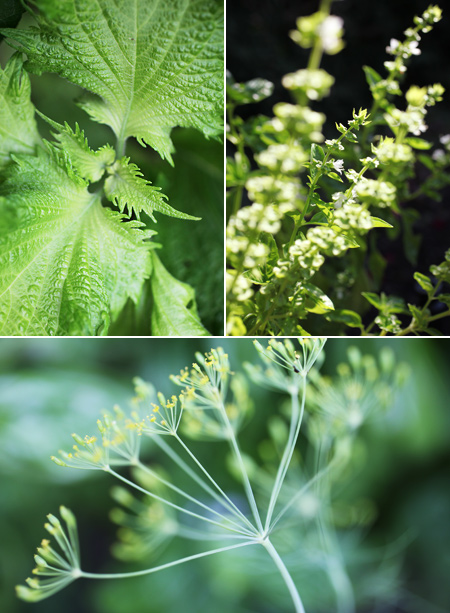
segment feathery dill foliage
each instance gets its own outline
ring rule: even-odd
[[[146,335],[208,335],[197,315],[193,290],[170,275],[157,257],[153,240],[155,213],[186,220],[199,220],[170,206],[160,188],[151,184],[126,154],[126,140],[133,136],[143,147],[152,147],[167,163],[173,165],[171,132],[174,127],[195,128],[207,137],[220,138],[222,131],[223,53],[223,7],[220,0],[136,0],[62,1],[38,0],[25,5],[36,23],[27,29],[2,28],[0,32],[16,51],[0,74],[0,334],[9,335],[106,335],[127,304],[135,305],[130,318],[141,322]],[[79,126],[61,125],[36,110],[30,99],[30,82],[27,72],[38,74],[45,72],[55,73],[85,90],[79,103],[92,120],[110,127],[116,141],[93,151]],[[40,137],[35,119],[36,111],[53,129],[53,143]],[[158,312],[166,310],[167,294],[172,300],[166,322]],[[114,333],[129,334],[122,317],[122,326]]]
[[[121,482],[111,492],[118,506],[111,511],[111,519],[120,526],[113,554],[125,561],[144,561],[158,554],[173,538],[202,542],[201,552],[135,572],[108,574],[85,572],[80,566],[75,518],[64,506],[60,512],[67,525],[67,532],[52,514],[46,527],[61,549],[59,554],[46,539],[37,550],[35,576],[17,589],[18,597],[31,601],[42,600],[79,578],[115,579],[150,574],[193,560],[225,552],[247,560],[246,567],[271,568],[269,555],[281,576],[272,574],[264,589],[276,589],[276,581],[284,580],[288,600],[279,606],[302,613],[306,605],[316,606],[326,597],[328,607],[341,613],[352,613],[357,599],[373,601],[393,596],[386,592],[386,582],[380,581],[380,594],[375,591],[378,562],[362,570],[374,580],[361,586],[350,579],[348,562],[351,552],[340,548],[339,526],[349,527],[369,524],[374,514],[357,504],[340,510],[335,495],[351,477],[353,450],[360,428],[372,413],[386,410],[406,376],[404,365],[396,364],[392,353],[384,348],[377,360],[352,347],[333,380],[320,375],[325,338],[299,338],[296,342],[271,340],[266,346],[254,341],[261,363],[244,365],[246,372],[233,372],[227,355],[220,347],[205,355],[197,354],[195,364],[170,377],[181,393],[167,398],[141,379],[134,379],[136,395],[128,412],[117,406],[98,420],[98,435],[75,435],[73,448],[51,458],[58,466],[86,470],[101,470]],[[274,410],[267,423],[269,437],[251,451],[242,451],[238,433],[253,416],[249,383],[281,393],[283,400],[281,412]],[[198,459],[196,440],[210,444],[212,454],[224,454],[220,465],[236,479],[241,493],[226,490],[227,474],[212,474],[208,464]],[[162,452],[164,467],[141,460],[141,445],[147,439]],[[318,579],[321,584],[320,594],[308,590]]]
[[[442,100],[444,89],[439,83],[425,87],[411,86],[403,96],[401,86],[411,57],[420,54],[419,41],[441,18],[441,8],[432,5],[405,31],[403,40],[392,39],[386,51],[392,58],[384,63],[386,74],[381,75],[366,65],[364,69],[373,99],[372,109],[355,110],[347,125],[336,124],[337,136],[326,140],[322,132],[325,116],[311,107],[330,93],[335,79],[320,67],[322,54],[337,54],[343,47],[343,20],[330,14],[331,0],[322,0],[318,13],[297,19],[297,29],[289,33],[293,41],[311,52],[307,67],[284,76],[282,83],[293,99],[293,103],[277,103],[272,118],[257,116],[245,121],[235,113],[239,106],[256,102],[271,95],[272,84],[260,78],[239,85],[229,73],[227,81],[227,137],[236,150],[227,162],[228,207],[227,252],[227,334],[232,335],[286,336],[300,334],[340,334],[349,326],[363,334],[398,335],[435,333],[432,323],[450,315],[450,295],[442,292],[442,283],[450,283],[450,250],[446,253],[444,262],[430,268],[431,276],[416,272],[413,278],[427,294],[423,306],[408,305],[400,298],[377,294],[387,264],[375,242],[377,234],[392,228],[412,236],[412,224],[418,215],[411,204],[419,195],[440,200],[439,191],[449,183],[450,135],[442,135],[438,148],[429,154],[433,144],[421,137],[428,130],[425,121],[429,108]],[[411,181],[419,164],[425,167],[428,176],[417,190]],[[415,265],[418,248],[409,243],[405,256]],[[366,325],[361,318],[371,308],[376,309],[376,317]],[[242,206],[245,192],[251,206]]]

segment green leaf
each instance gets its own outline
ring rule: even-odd
[[[222,135],[223,79],[223,6],[219,0],[137,0],[102,0],[95,2],[88,0],[40,0],[38,4],[39,12],[35,15],[38,25],[25,30],[3,29],[2,33],[20,44],[28,59],[26,68],[33,73],[54,72],[94,94],[86,97],[80,104],[96,121],[109,125],[115,133],[121,147],[128,136],[135,136],[142,145],[148,144],[170,161],[173,148],[170,133],[174,126],[194,127],[209,137]]]
[[[423,310],[412,304],[408,304],[408,308],[414,320],[413,325],[416,330],[424,331],[427,329],[430,316],[430,313],[428,309]]]
[[[11,161],[10,153],[33,153],[40,140],[34,116],[35,109],[30,100],[30,83],[28,75],[23,70],[22,65],[21,54],[16,53],[9,60],[4,71],[0,67],[0,169]]]
[[[346,326],[356,328],[363,328],[361,318],[359,314],[355,312],[350,310],[343,309],[327,313],[325,317],[327,320],[332,322],[345,324]]]
[[[446,293],[441,293],[443,294],[439,294],[436,298],[436,300],[445,304],[449,307],[450,307],[450,294]]]
[[[273,91],[273,83],[265,79],[260,78],[256,78],[244,83],[236,83],[230,72],[227,70],[226,81],[226,85],[227,97],[234,102],[235,105],[241,105],[259,102],[269,97]]]
[[[175,279],[164,267],[157,255],[153,251],[153,270],[151,278],[151,284],[154,301],[151,316],[152,336],[209,336],[208,332],[202,325],[198,317],[195,304],[195,293],[192,287]]]
[[[141,211],[144,211],[154,222],[153,210],[169,216],[182,219],[199,220],[199,218],[191,216],[176,210],[167,204],[165,195],[160,192],[160,188],[152,185],[148,180],[142,178],[142,174],[136,164],[129,163],[130,158],[121,158],[108,168],[108,173],[111,175],[106,179],[104,188],[107,198],[118,206],[122,213],[126,207],[129,215],[133,212],[139,220]]]
[[[314,285],[309,283],[304,283],[303,285],[306,297],[305,303],[305,307],[307,311],[318,314],[323,314],[335,309],[331,300],[321,289]]]
[[[324,160],[325,154],[323,148],[315,143],[314,142],[311,146],[311,162],[314,161],[312,160],[321,162]]]
[[[371,216],[370,219],[372,222],[374,228],[377,227],[385,227],[392,228],[393,226],[387,222],[377,217]]]
[[[434,291],[434,287],[430,279],[425,275],[418,272],[415,272],[413,276],[415,280],[420,286],[423,289],[428,293],[426,294],[432,294]]]
[[[161,258],[169,272],[179,280],[190,284],[196,290],[196,300],[201,321],[211,334],[218,336],[223,335],[224,327],[223,317],[224,265],[224,236],[223,227],[224,219],[223,190],[224,182],[223,145],[215,140],[206,140],[200,132],[193,130],[177,130],[174,134],[176,153],[174,157],[175,168],[171,167],[160,158],[148,159],[143,171],[155,183],[162,186],[171,203],[182,202],[184,211],[202,218],[200,222],[190,223],[160,215],[158,219],[158,242],[162,243]]]
[[[384,314],[397,313],[403,313],[407,312],[404,301],[400,298],[387,296],[382,292],[380,296],[374,293],[368,292],[362,292],[361,295],[371,304],[378,310]]]
[[[391,314],[387,315],[382,314],[375,318],[375,322],[381,330],[388,332],[395,335],[401,332],[401,322],[396,315]]]
[[[372,90],[374,86],[382,80],[382,77],[372,68],[368,66],[363,66],[363,68],[366,78],[368,84],[371,90]]]
[[[425,140],[420,138],[411,136],[404,139],[404,142],[412,147],[412,148],[420,150],[427,150],[431,148],[432,144]]]
[[[142,223],[136,221],[123,224],[123,215],[101,206],[101,195],[88,192],[87,183],[75,173],[63,154],[49,147],[49,153],[39,148],[36,156],[17,155],[5,172],[6,180],[0,185],[0,334],[5,335],[91,335],[107,333],[109,322],[117,316],[128,298],[137,301],[144,280],[150,273],[149,243],[144,242],[153,232],[141,230]]]
[[[273,235],[264,231],[260,236],[261,242],[269,246],[270,250],[266,260],[266,267],[272,270],[274,266],[276,266],[280,256],[277,244]]]
[[[110,145],[106,145],[95,152],[90,148],[82,130],[76,122],[74,132],[66,121],[64,127],[37,111],[40,116],[55,129],[54,135],[57,141],[57,146],[69,155],[72,165],[78,172],[81,177],[93,182],[99,181],[105,172],[107,166],[113,163],[115,159],[115,154],[114,150]]]

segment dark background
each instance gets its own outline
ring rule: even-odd
[[[331,12],[343,18],[345,47],[338,55],[323,55],[321,67],[334,76],[336,80],[329,97],[312,105],[314,109],[325,113],[328,119],[323,130],[326,138],[335,138],[335,122],[347,123],[354,108],[370,108],[372,100],[362,67],[367,64],[383,75],[385,70],[383,64],[390,57],[384,52],[391,38],[402,39],[404,30],[413,25],[413,17],[423,12],[431,3],[427,0],[379,0],[372,2],[357,0],[341,0],[333,3]],[[260,113],[272,116],[272,106],[278,101],[290,101],[290,93],[281,86],[282,75],[306,67],[310,50],[303,50],[289,38],[289,31],[295,28],[295,18],[318,11],[319,0],[227,0],[227,68],[238,82],[262,76],[274,83],[274,94],[262,103],[241,107],[237,110],[244,118]],[[427,198],[416,199],[414,205],[421,215],[414,230],[423,237],[416,265],[405,260],[401,235],[393,241],[387,238],[387,233],[378,232],[379,247],[388,262],[383,288],[386,293],[402,297],[406,302],[421,305],[420,288],[411,277],[416,270],[428,275],[429,266],[443,261],[445,252],[450,246],[450,189],[442,191],[442,202],[436,202]],[[449,67],[450,47],[450,12],[443,3],[436,2],[443,10],[443,18],[430,33],[423,35],[420,43],[421,55],[412,57],[408,65],[408,72],[402,86],[404,93],[412,83],[423,87],[439,81],[446,89],[444,100],[429,111],[426,121],[429,129],[424,138],[436,143],[439,136],[450,133],[450,71]],[[445,334],[450,334],[450,323],[443,319],[438,328]],[[427,174],[423,167],[419,167],[414,189]]]

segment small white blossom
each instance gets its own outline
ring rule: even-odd
[[[342,174],[343,168],[343,164],[344,164],[343,160],[336,160],[334,161],[333,162],[333,166],[336,172],[337,172],[340,174]]]
[[[334,205],[335,209],[341,208],[344,203],[345,203],[346,199],[346,197],[345,192],[337,192],[333,194],[332,198],[334,202]]]
[[[322,23],[319,28],[319,33],[324,51],[328,53],[334,53],[341,48],[341,38],[344,21],[340,17],[334,16],[328,16]]]
[[[432,157],[432,158],[434,161],[443,162],[445,161],[446,157],[445,151],[442,149],[437,149],[433,152]]]
[[[419,55],[421,54],[421,50],[418,47],[419,43],[416,41],[411,41],[409,44],[409,50],[412,55]]]
[[[387,47],[386,48],[386,52],[390,54],[394,55],[400,44],[400,42],[396,39],[392,38],[390,41],[390,45]]]

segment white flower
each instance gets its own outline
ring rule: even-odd
[[[409,49],[412,55],[419,55],[421,54],[421,50],[418,47],[419,43],[417,41],[413,41],[409,43]]]
[[[335,209],[341,208],[342,206],[346,201],[347,200],[345,192],[338,192],[333,194],[332,198],[334,202]]]
[[[440,162],[444,162],[446,158],[445,151],[441,149],[437,149],[433,152],[432,157],[432,159],[435,161]]]
[[[390,54],[394,55],[396,51],[400,44],[400,42],[396,39],[392,38],[390,41],[390,45],[387,47],[386,48],[386,52]]]
[[[335,16],[328,16],[322,23],[319,28],[319,33],[324,51],[329,53],[333,53],[340,48],[341,42],[340,38],[341,38],[344,21],[339,17]]]
[[[342,173],[343,169],[343,164],[344,164],[343,160],[336,160],[334,161],[333,162],[333,166],[336,172],[337,172],[340,174]]]

